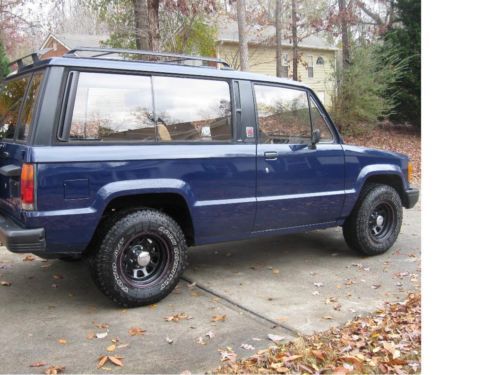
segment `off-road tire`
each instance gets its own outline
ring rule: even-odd
[[[384,253],[393,246],[399,234],[401,227],[403,215],[401,198],[397,192],[393,187],[382,184],[374,184],[370,183],[364,187],[352,212],[343,225],[343,235],[349,247],[354,250],[366,255],[378,255]],[[387,211],[392,211],[392,221],[391,226],[384,235],[379,238],[371,231],[370,226],[371,215],[379,207],[387,207]]]
[[[179,225],[169,216],[157,210],[143,208],[132,211],[118,213],[108,219],[103,225],[94,242],[97,248],[89,257],[89,262],[92,278],[99,289],[114,302],[124,307],[133,307],[153,304],[164,298],[174,289],[187,265],[187,247],[184,234]],[[168,258],[170,263],[166,265],[167,270],[161,271],[160,275],[148,285],[136,285],[124,275],[121,259],[131,238],[142,235],[141,233],[157,237],[167,245]]]

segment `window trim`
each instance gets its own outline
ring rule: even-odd
[[[216,77],[181,74],[155,72],[131,71],[127,71],[112,69],[79,68],[75,69],[71,69],[66,76],[64,86],[63,106],[61,107],[59,123],[56,130],[53,145],[58,146],[72,145],[79,146],[85,145],[92,146],[134,145],[225,145],[238,143],[237,138],[235,102],[235,96],[233,88],[233,83],[234,79],[222,77]],[[167,77],[182,78],[202,80],[211,80],[225,82],[228,86],[231,104],[231,114],[230,118],[232,137],[226,141],[161,141],[157,139],[153,141],[139,141],[135,140],[127,141],[93,141],[69,140],[69,134],[73,113],[76,94],[76,90],[80,73],[117,74],[121,75],[142,76],[151,78],[151,89],[154,90],[153,83],[153,77]],[[70,73],[76,73],[78,78],[74,87],[74,93],[67,92]],[[153,114],[155,125],[155,133],[157,125],[156,104],[154,92],[152,90],[153,98]],[[58,137],[63,133],[63,138]],[[72,93],[73,97],[67,97]]]

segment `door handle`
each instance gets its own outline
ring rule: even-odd
[[[277,160],[278,154],[278,152],[272,151],[267,151],[269,152],[264,152],[265,161],[266,160]]]

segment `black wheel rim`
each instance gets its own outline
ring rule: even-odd
[[[130,239],[121,252],[118,261],[118,271],[120,275],[130,286],[139,288],[149,286],[159,280],[167,273],[171,263],[170,246],[168,242],[159,235],[152,233],[141,233]]]
[[[396,214],[395,210],[391,204],[385,202],[377,205],[372,211],[370,215],[368,224],[370,236],[373,239],[377,241],[381,241],[385,239],[390,236],[393,231],[395,227],[396,221]]]

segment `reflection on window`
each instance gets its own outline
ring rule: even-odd
[[[321,114],[316,104],[312,98],[310,98],[311,106],[311,110],[312,128],[320,130],[321,137],[321,141],[328,142],[332,141],[333,137],[331,131]]]
[[[311,139],[311,129],[308,104],[307,95],[304,91],[292,89],[259,85],[255,85],[255,91],[257,106],[259,126],[259,143],[274,143],[297,144],[308,143]]]
[[[19,78],[5,82],[0,89],[0,138],[13,138],[15,131],[20,108],[29,77],[24,76],[24,77]]]
[[[150,77],[113,74],[91,73],[80,73],[74,107],[70,131],[70,140],[111,141],[155,141],[155,131],[153,119],[153,103]]]
[[[214,80],[168,77],[154,77],[153,82],[155,97],[155,104],[158,124],[157,133],[160,141],[226,141],[232,139],[231,116],[231,107],[229,86],[227,82]]]
[[[33,75],[25,101],[21,115],[19,132],[18,139],[22,140],[26,139],[31,127],[34,113],[34,105],[38,96],[40,86],[43,76],[43,72],[33,73]]]

